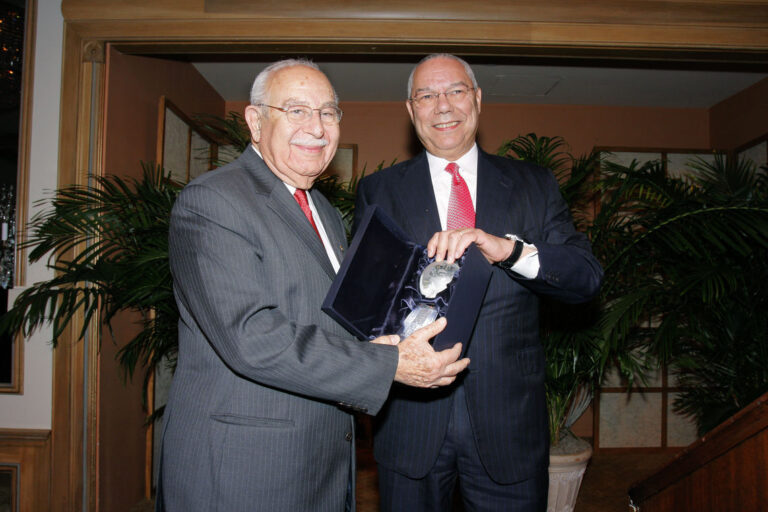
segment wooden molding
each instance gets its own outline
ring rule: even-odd
[[[151,2],[105,2],[97,0],[63,0],[62,9],[65,19],[85,37],[115,41],[142,40],[176,41],[194,44],[204,41],[225,46],[246,47],[252,42],[348,44],[367,45],[367,51],[378,53],[397,51],[392,45],[431,45],[444,51],[460,53],[456,47],[465,47],[476,54],[513,53],[533,48],[549,49],[555,54],[587,49],[609,56],[619,50],[667,49],[680,54],[694,50],[707,53],[752,51],[756,60],[765,64],[768,47],[768,1],[737,1],[733,0],[620,2],[615,0],[489,1],[471,3],[457,0],[426,0],[416,3],[404,0],[383,3],[336,0],[296,0],[292,2],[254,2],[247,0],[207,0],[193,4],[176,0],[158,0]],[[429,53],[420,48],[416,53]]]
[[[84,318],[74,318],[66,333],[61,336],[53,353],[54,378],[53,387],[53,418],[51,462],[51,472],[57,476],[51,483],[51,501],[49,510],[53,512],[67,512],[71,510],[97,510],[98,468],[98,354],[99,332],[98,321],[94,318],[85,340],[77,341],[79,330]],[[103,154],[104,64],[97,58],[85,58],[86,45],[92,55],[101,42],[85,44],[85,38],[65,24],[62,75],[59,159],[59,185],[85,184],[89,176],[102,173]]]
[[[64,0],[61,8],[67,20],[136,20],[201,19],[267,19],[296,18],[388,20],[433,20],[437,21],[458,20],[570,23],[618,23],[630,21],[639,25],[728,25],[741,24],[747,26],[768,22],[768,1],[708,0],[693,2],[689,0],[645,0],[641,2],[628,2],[612,0],[519,0],[515,2],[489,1],[470,3],[460,0],[426,0],[416,3],[406,0],[391,0],[385,4],[378,2],[350,2],[343,0],[294,0],[290,3],[264,1],[256,3],[249,0],[205,0],[193,3],[176,0],[156,0],[152,2],[105,2],[98,0]]]
[[[194,44],[204,40],[222,47],[248,48],[249,44],[266,42],[294,44],[323,42],[339,45],[356,45],[374,53],[389,53],[406,45],[421,45],[451,51],[463,47],[472,55],[517,53],[533,48],[555,55],[582,50],[615,58],[620,51],[674,50],[677,55],[695,51],[714,55],[722,52],[753,53],[755,61],[765,63],[768,49],[768,29],[751,27],[659,26],[622,24],[606,25],[595,23],[553,23],[421,21],[406,20],[394,21],[296,19],[262,20],[214,20],[176,20],[163,26],[142,22],[127,24],[109,20],[104,22],[76,22],[72,24],[86,37],[122,41],[147,39]],[[407,53],[425,53],[421,48]]]
[[[51,432],[47,430],[19,429],[0,429],[0,465],[13,465],[18,466],[19,470],[17,474],[19,494],[16,498],[21,512],[34,512],[44,510],[49,510],[50,494],[50,464]]]
[[[39,443],[48,442],[51,434],[50,430],[38,429],[10,429],[0,428],[0,442],[3,446],[10,445],[25,445],[31,443]]]
[[[103,41],[96,41],[92,40],[85,42],[83,52],[83,58],[85,62],[100,63],[105,63],[105,45]]]
[[[26,250],[23,246],[26,239],[29,192],[29,161],[31,130],[31,123],[34,71],[35,40],[36,32],[37,0],[27,0],[27,6],[25,16],[23,63],[22,68],[22,84],[20,114],[20,123],[18,149],[17,184],[16,203],[16,234],[17,240],[14,282],[18,286],[23,286],[26,281]],[[18,339],[14,342],[22,352],[21,344]]]

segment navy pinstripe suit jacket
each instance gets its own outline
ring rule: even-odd
[[[482,460],[491,477],[499,483],[511,483],[531,478],[548,465],[548,432],[544,388],[545,365],[544,354],[539,338],[539,296],[545,296],[572,303],[584,302],[597,294],[602,278],[602,268],[592,253],[588,239],[574,228],[568,207],[560,195],[557,182],[550,171],[534,165],[495,156],[479,151],[476,209],[476,226],[492,235],[516,234],[535,244],[539,252],[540,270],[536,279],[526,280],[495,267],[467,351],[471,361],[468,372],[453,386],[445,389],[421,391],[395,386],[387,404],[377,418],[374,449],[377,462],[412,478],[423,477],[435,461],[446,433],[453,389],[462,383],[465,388],[474,436]],[[380,205],[417,243],[425,245],[433,233],[441,229],[425,152],[419,156],[364,178],[359,184],[356,211],[360,217],[368,205]]]

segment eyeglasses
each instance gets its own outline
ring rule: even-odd
[[[442,92],[425,91],[408,100],[418,108],[424,108],[433,107],[437,102],[441,94],[445,95],[447,101],[453,104],[464,100],[470,91],[474,91],[476,88],[458,87]]]
[[[343,113],[340,108],[333,106],[314,109],[308,106],[302,105],[296,105],[285,108],[264,104],[257,104],[257,106],[267,107],[275,109],[285,113],[288,120],[293,124],[300,125],[308,122],[312,119],[314,111],[318,111],[321,122],[325,125],[336,125],[340,123]]]

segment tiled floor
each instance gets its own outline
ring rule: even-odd
[[[667,463],[674,456],[669,452],[645,452],[625,451],[619,452],[603,451],[593,456],[588,467],[580,490],[575,512],[629,512],[627,491],[632,484],[650,475]],[[376,468],[369,448],[362,446],[358,450],[357,493],[357,512],[378,512],[378,494],[376,480]],[[459,505],[453,512],[462,512]]]

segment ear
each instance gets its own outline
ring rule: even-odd
[[[412,103],[409,99],[405,101],[406,108],[409,114],[412,124],[414,121],[413,108]]]
[[[478,113],[482,112],[481,111],[481,104],[482,90],[478,87],[475,92],[477,109]]]
[[[247,105],[244,112],[244,117],[251,134],[251,139],[254,144],[260,142],[261,134],[262,112],[259,106]]]

